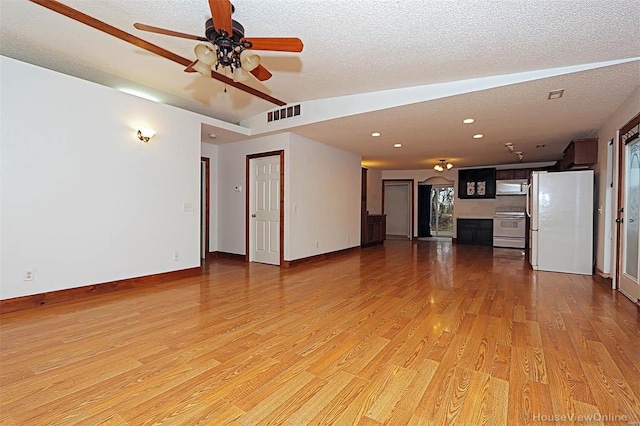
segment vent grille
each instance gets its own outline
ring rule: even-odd
[[[279,121],[280,120],[287,119],[292,117],[301,115],[301,105],[297,104],[299,105],[287,106],[282,108],[278,110],[272,111],[267,113],[267,122]]]

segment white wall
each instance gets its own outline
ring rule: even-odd
[[[290,133],[284,133],[218,146],[218,214],[218,251],[245,255],[246,155],[284,150],[285,173],[284,200],[284,260],[294,260],[360,245],[360,201],[361,157]],[[235,186],[243,186],[243,192],[235,192]]]
[[[206,117],[125,94],[115,90],[6,58],[1,57],[1,181],[2,203],[0,209],[0,297],[4,299],[194,267],[199,265],[200,124]],[[138,140],[135,134],[139,126],[149,126],[158,132],[147,145]],[[23,281],[25,269],[35,270],[34,281]],[[193,211],[183,211],[183,203],[192,203]],[[174,251],[179,252],[179,261],[173,261]]]
[[[218,174],[218,166],[217,162],[218,154],[218,146],[210,143],[201,143],[201,157],[209,158],[210,174],[210,179],[209,186],[210,192],[209,196],[210,200],[210,208],[209,227],[210,231],[209,238],[209,252],[214,252],[218,251],[218,245],[217,241],[218,231],[218,183],[219,179]]]
[[[620,106],[598,130],[599,145],[598,156],[598,163],[594,169],[597,176],[597,197],[598,205],[596,211],[597,217],[596,240],[596,264],[597,268],[607,274],[614,270],[614,260],[615,247],[611,247],[615,243],[612,237],[616,229],[615,223],[616,215],[615,199],[617,198],[617,170],[618,144],[616,138],[617,131],[640,112],[640,86],[638,86],[625,102]],[[613,175],[615,184],[612,190],[613,197],[611,206],[607,207],[606,203],[607,195],[607,147],[610,139],[614,139],[614,166]],[[604,250],[607,244],[612,250]]]
[[[359,246],[360,242],[361,188],[361,157],[356,155],[291,133],[290,161],[284,164],[290,170],[287,212],[289,214],[288,227],[289,233],[285,235],[285,260],[293,260],[352,247]],[[297,205],[297,212],[293,213],[293,204]]]

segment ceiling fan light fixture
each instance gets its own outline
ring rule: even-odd
[[[198,72],[208,77],[211,77],[211,65],[208,65],[198,60],[193,65],[192,63],[191,68],[195,69]]]
[[[249,50],[243,50],[240,54],[240,61],[242,69],[248,72],[250,72],[260,65],[260,56],[256,54]]]
[[[235,68],[233,72],[233,81],[236,82],[241,82],[246,80],[249,78],[249,74],[244,68],[240,67],[241,68]]]
[[[209,46],[205,44],[198,44],[194,49],[195,54],[199,62],[206,64],[210,67],[217,62],[217,55],[214,49]]]

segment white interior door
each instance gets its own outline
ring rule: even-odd
[[[253,203],[250,203],[251,216],[250,221],[250,230],[252,230],[250,237],[252,243],[250,248],[252,252],[250,257],[251,261],[276,265],[280,265],[280,156],[270,156],[251,160],[253,176],[252,191]]]
[[[385,182],[384,189],[384,212],[386,215],[386,235],[411,239],[411,193],[410,182]]]
[[[623,173],[622,190],[623,219],[621,237],[621,245],[619,290],[634,302],[640,301],[640,288],[638,280],[639,268],[639,247],[640,243],[639,220],[640,176],[640,139],[637,138],[624,146],[622,163],[625,168]]]

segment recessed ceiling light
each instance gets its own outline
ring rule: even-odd
[[[472,136],[474,137],[472,138],[478,139],[483,138],[483,134],[477,134]]]
[[[373,132],[371,135],[371,136],[376,137],[382,136],[381,135],[381,133],[377,132]]]
[[[547,145],[545,144],[540,144],[536,145],[536,148],[543,148]]]
[[[562,97],[564,92],[564,89],[556,89],[558,90],[553,90],[549,92],[548,96],[548,100],[558,99]]]
[[[217,137],[217,135],[215,134],[212,133],[208,134],[208,137],[212,139],[216,139]]]
[[[397,148],[402,147],[402,144],[398,143],[397,143],[393,145],[396,149]]]
[[[470,124],[475,122],[476,121],[472,118],[468,118],[461,121],[465,124]]]

